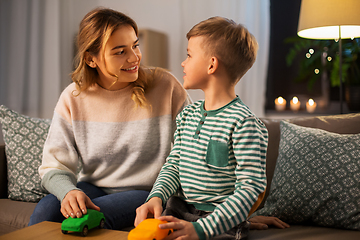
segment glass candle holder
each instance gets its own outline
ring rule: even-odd
[[[286,108],[286,100],[280,96],[281,97],[276,98],[275,101],[275,109],[278,111],[284,111]]]
[[[297,111],[300,109],[300,102],[296,96],[294,96],[290,102],[290,109],[296,112]]]

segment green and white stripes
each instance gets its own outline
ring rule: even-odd
[[[212,111],[205,111],[203,106],[204,102],[200,101],[184,109],[177,118],[177,129],[175,133],[175,143],[171,153],[161,171],[149,197],[158,196],[165,201],[180,188],[185,200],[190,204],[194,204],[196,208],[200,210],[214,212],[207,217],[197,221],[195,228],[203,231],[199,236],[205,234],[207,238],[223,233],[245,220],[252,206],[260,195],[265,189],[266,183],[265,164],[268,135],[266,127],[251,112],[238,97],[222,108]]]

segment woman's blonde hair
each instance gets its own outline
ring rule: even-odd
[[[77,37],[77,45],[78,51],[75,60],[76,67],[71,76],[73,81],[76,85],[78,91],[77,95],[84,91],[96,83],[99,76],[97,70],[88,66],[85,60],[86,52],[87,52],[93,56],[98,56],[100,52],[105,46],[113,32],[122,26],[127,25],[131,26],[138,37],[138,27],[134,20],[122,13],[108,8],[96,8],[85,15],[85,16],[80,23],[79,31]],[[136,106],[144,107],[148,107],[149,105],[145,96],[145,92],[151,81],[148,74],[144,71],[143,67],[140,67],[138,78],[134,83],[133,92],[131,98],[136,104]],[[117,78],[117,76],[109,72],[113,76]]]

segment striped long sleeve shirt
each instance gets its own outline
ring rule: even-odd
[[[174,146],[159,174],[148,199],[156,196],[161,198],[164,203],[168,198],[179,190],[187,203],[192,204],[199,210],[213,212],[205,218],[201,218],[193,224],[200,239],[207,239],[225,232],[236,226],[245,220],[251,208],[257,200],[259,195],[265,191],[266,185],[266,155],[268,136],[266,127],[249,109],[238,97],[222,108],[211,111],[204,110],[204,101],[199,101],[185,108],[177,117],[177,129],[174,135]]]

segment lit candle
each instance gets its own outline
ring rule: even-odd
[[[311,113],[315,111],[317,105],[313,99],[309,99],[307,103],[306,104],[306,108],[307,112]]]
[[[296,96],[294,96],[292,100],[290,102],[290,106],[291,110],[296,111],[298,111],[300,108],[300,102]]]
[[[275,101],[275,108],[277,111],[281,111],[285,110],[286,106],[286,100],[280,96],[281,97],[276,98]]]

